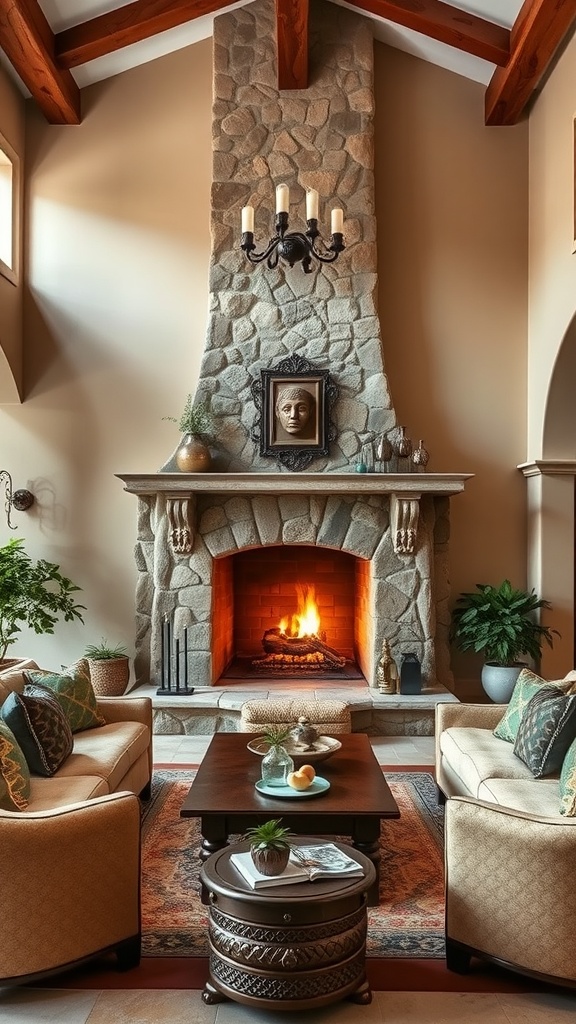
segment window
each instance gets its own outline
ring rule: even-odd
[[[19,161],[17,155],[5,138],[0,133],[0,274],[15,284],[17,283],[19,203]]]

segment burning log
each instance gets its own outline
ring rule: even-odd
[[[322,670],[329,669],[343,669],[347,660],[315,634],[298,637],[288,636],[277,627],[265,631],[262,640],[262,644],[266,653],[264,657],[254,659],[252,665],[256,668],[265,668],[273,665],[277,668]]]

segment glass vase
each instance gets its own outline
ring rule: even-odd
[[[287,777],[294,769],[294,762],[290,756],[282,745],[273,745],[262,758],[261,767],[261,773],[262,781],[269,786],[285,786]]]

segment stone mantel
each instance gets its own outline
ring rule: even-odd
[[[182,473],[116,474],[124,482],[125,490],[138,496],[165,495],[169,525],[169,536],[174,552],[181,554],[191,553],[196,531],[195,514],[196,496],[207,494],[284,495],[295,494],[372,496],[377,495],[389,495],[391,517],[395,552],[408,555],[414,551],[417,537],[420,498],[425,494],[451,496],[462,492],[466,481],[474,474],[411,473],[407,474],[357,473],[275,473],[248,472],[244,473],[210,473],[190,474]]]

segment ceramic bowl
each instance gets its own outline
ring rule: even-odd
[[[338,739],[320,735],[314,743],[315,750],[306,750],[304,744],[290,737],[282,744],[294,762],[296,770],[305,764],[314,765],[327,759],[340,749],[342,745]],[[253,738],[247,745],[247,749],[261,757],[269,750],[269,741],[262,735]]]

